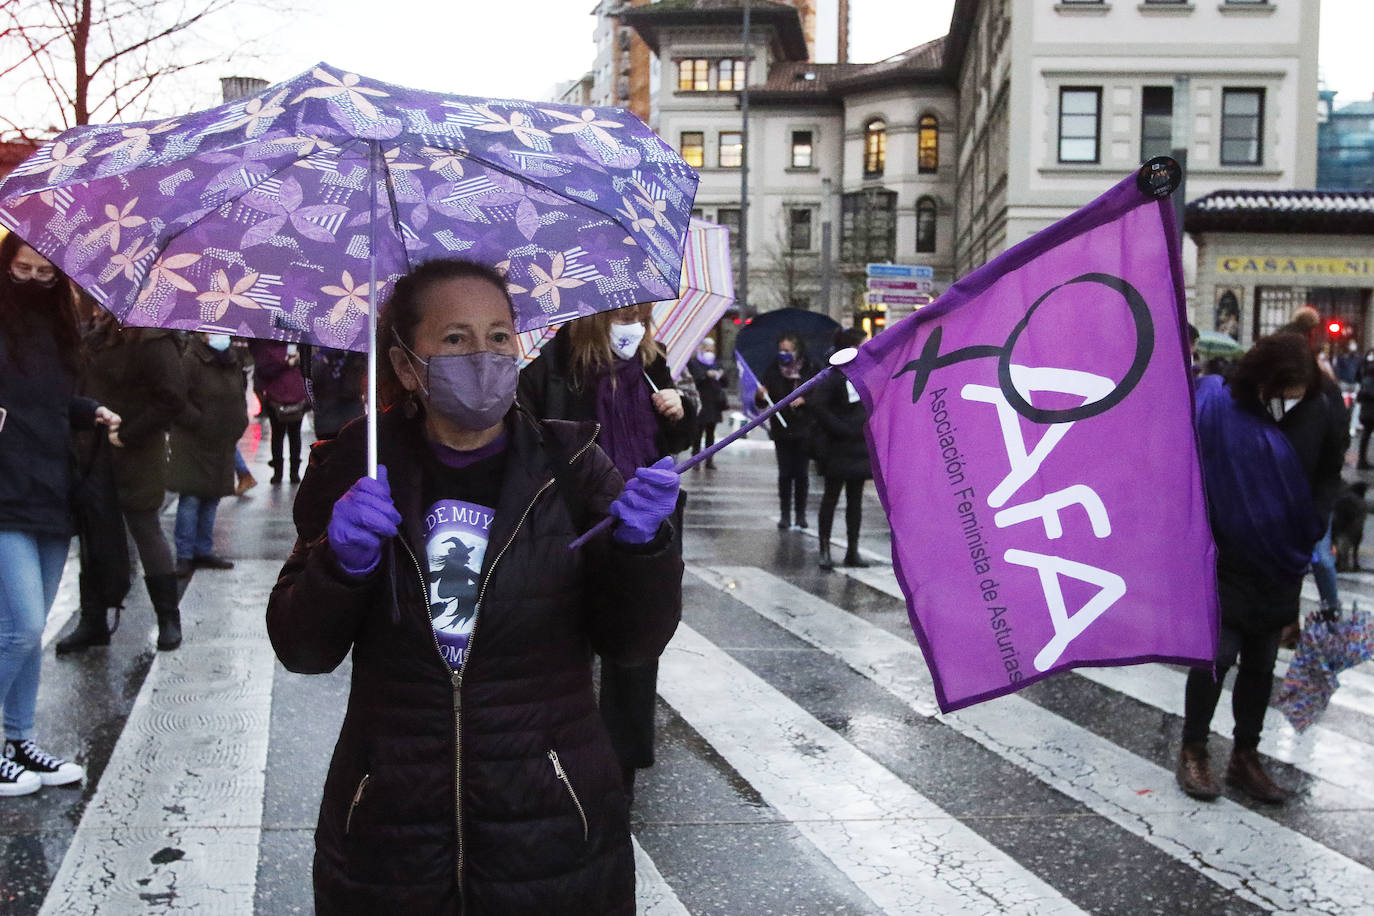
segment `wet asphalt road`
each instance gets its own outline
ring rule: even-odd
[[[773,458],[767,442],[745,442],[720,454],[716,471],[689,471],[684,625],[663,660],[660,681],[658,764],[640,777],[634,814],[642,912],[661,914],[1061,913],[1374,913],[1374,671],[1346,674],[1336,702],[1319,725],[1299,737],[1272,711],[1261,749],[1272,772],[1298,796],[1282,809],[1257,804],[1231,790],[1217,804],[1194,803],[1173,786],[1184,674],[1161,665],[1060,675],[1011,697],[940,716],[888,564],[886,529],[871,485],[866,494],[863,546],[874,568],[825,572],[816,567],[815,512],[820,487],[813,481],[809,531],[777,531]],[[235,571],[195,573],[182,600],[187,642],[177,654],[152,652],[152,614],[138,585],[111,647],[57,660],[50,643],[75,604],[75,563],[70,564],[48,636],[38,714],[41,742],[88,767],[84,784],[0,801],[0,913],[311,913],[309,874],[313,829],[324,773],[347,695],[347,665],[327,677],[290,675],[273,660],[261,625],[265,596],[292,541],[291,486],[269,487],[259,426],[252,425],[244,447],[262,484],[243,499],[223,502],[217,531],[220,550],[239,562]],[[1374,605],[1374,576],[1343,576],[1344,597]],[[1224,764],[1230,733],[1224,699],[1212,744],[1214,759]]]

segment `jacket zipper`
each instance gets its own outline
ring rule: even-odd
[[[345,828],[345,836],[349,835],[351,831],[351,824],[353,816],[363,797],[366,788],[370,780],[370,774],[364,774],[358,785],[347,813]]]
[[[565,785],[581,819],[584,832],[584,844],[589,838],[589,827],[585,812],[567,774],[566,773],[555,750],[551,748],[547,751],[547,756],[552,764],[557,778]]]
[[[442,652],[437,636],[431,624],[430,630],[437,655],[445,668],[449,669],[453,692],[455,743],[455,837],[458,849],[455,868],[456,885],[461,913],[465,907],[462,884],[465,853],[462,834],[461,783],[461,753],[462,741],[461,690],[463,670],[452,671]],[[487,570],[474,605],[474,623],[468,642],[466,655],[470,660],[481,619],[480,610],[487,585],[500,561],[520,530],[537,500],[556,480],[550,479],[537,490],[523,512],[515,528]],[[428,580],[417,556],[404,537],[397,537],[410,557],[418,577],[427,620],[432,620],[428,594]],[[600,427],[599,422],[593,431],[593,436],[567,460],[569,467],[595,443]]]

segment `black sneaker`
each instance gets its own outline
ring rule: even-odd
[[[4,747],[4,758],[39,776],[41,785],[53,786],[63,785],[79,781],[85,776],[84,769],[79,765],[66,761],[43,750],[31,738],[20,741],[6,740]]]
[[[0,756],[0,796],[19,796],[35,793],[41,788],[42,782],[38,774],[29,771],[13,761]]]
[[[212,569],[219,570],[229,570],[234,568],[234,562],[215,554],[208,554],[194,557],[191,561],[191,565],[196,568]]]

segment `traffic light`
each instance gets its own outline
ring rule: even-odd
[[[1340,338],[1344,329],[1342,322],[1338,319],[1330,319],[1327,324],[1327,330],[1331,338],[1336,339]]]

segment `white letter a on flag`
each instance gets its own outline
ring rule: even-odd
[[[1006,562],[1035,568],[1038,573],[1055,633],[1051,640],[1035,657],[1034,666],[1039,671],[1048,670],[1060,657],[1071,641],[1081,633],[1126,593],[1125,580],[1118,575],[1095,567],[1061,558],[1010,548],[1004,555]],[[1097,585],[1101,590],[1073,615],[1068,614],[1059,580],[1060,575]]]

